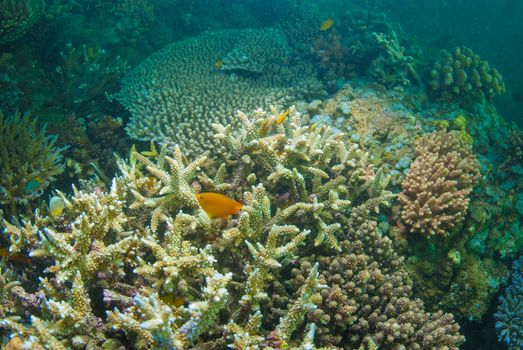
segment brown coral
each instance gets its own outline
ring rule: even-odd
[[[422,300],[412,298],[411,282],[404,267],[403,260],[393,250],[391,241],[377,232],[375,222],[357,212],[343,225],[348,239],[341,243],[342,252],[335,256],[330,255],[317,258],[321,267],[320,282],[330,287],[321,291],[321,302],[316,310],[310,313],[311,320],[319,325],[318,335],[321,345],[338,346],[345,349],[355,349],[362,345],[369,337],[382,349],[457,349],[463,338],[459,333],[459,327],[451,314],[425,312]],[[294,269],[292,283],[301,284],[312,264],[302,261],[300,269]]]
[[[418,141],[416,147],[417,156],[411,167],[408,175],[402,183],[403,190],[399,197],[402,207],[401,218],[410,227],[410,231],[432,235],[436,234],[445,235],[458,224],[462,222],[466,213],[469,202],[468,196],[479,176],[479,165],[471,150],[471,146],[464,141],[456,131],[448,132],[441,131],[422,136]]]

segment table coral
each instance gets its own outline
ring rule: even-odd
[[[236,124],[235,114],[237,110],[251,111],[257,108],[267,108],[271,105],[286,106],[301,98],[322,94],[322,88],[311,66],[304,63],[295,63],[291,60],[289,47],[284,35],[276,29],[248,29],[244,30],[227,30],[208,32],[170,45],[153,55],[136,68],[124,79],[117,99],[133,114],[126,131],[132,138],[140,140],[152,140],[171,147],[178,143],[188,156],[193,156],[204,150],[218,150],[213,142],[212,123]]]
[[[416,147],[416,158],[412,164],[409,173],[402,183],[403,190],[399,196],[402,207],[401,219],[410,227],[410,231],[428,235],[447,235],[451,230],[462,222],[467,211],[469,201],[468,197],[479,175],[479,165],[471,151],[471,146],[461,139],[458,132],[444,132],[440,131],[425,135],[419,138]]]

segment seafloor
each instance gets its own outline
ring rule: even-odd
[[[0,344],[6,349],[378,349],[523,349],[523,131],[497,111],[495,100],[508,92],[501,72],[464,43],[441,50],[421,46],[377,7],[357,1],[336,7],[304,2],[121,0],[114,1],[0,0]]]

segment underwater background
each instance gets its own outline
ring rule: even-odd
[[[523,3],[516,0],[393,1],[189,0],[0,0],[0,346],[10,349],[523,349],[523,65]]]

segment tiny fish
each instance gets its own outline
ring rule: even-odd
[[[321,31],[325,31],[329,29],[333,26],[334,22],[333,19],[329,18],[322,23],[319,28]]]
[[[311,125],[310,126],[310,131],[313,131],[318,127],[319,123],[320,122],[317,122]]]
[[[220,69],[223,64],[223,61],[219,60],[216,60],[214,64],[214,66],[216,69]]]
[[[278,116],[277,120],[277,124],[279,125],[283,123],[286,119],[289,114],[290,110],[288,108],[287,110]]]
[[[50,199],[49,204],[49,212],[52,217],[57,217],[61,215],[65,207],[65,203],[63,199],[62,198],[57,196],[54,196]]]
[[[31,259],[27,256],[24,254],[19,252],[12,254],[10,254],[7,248],[0,248],[0,257],[6,257],[8,261],[17,263],[21,263],[26,265],[30,265],[31,263]]]
[[[185,304],[186,300],[183,297],[177,296],[171,293],[172,294],[161,295],[159,296],[160,300],[169,305],[169,306],[173,306],[177,308]]]
[[[25,194],[29,195],[38,192],[41,188],[45,181],[42,177],[37,177],[27,182],[23,190]]]
[[[236,214],[242,209],[243,205],[235,200],[225,195],[219,193],[209,192],[204,192],[196,195],[196,197],[202,209],[209,215],[215,217],[220,217],[226,219],[231,215]]]

